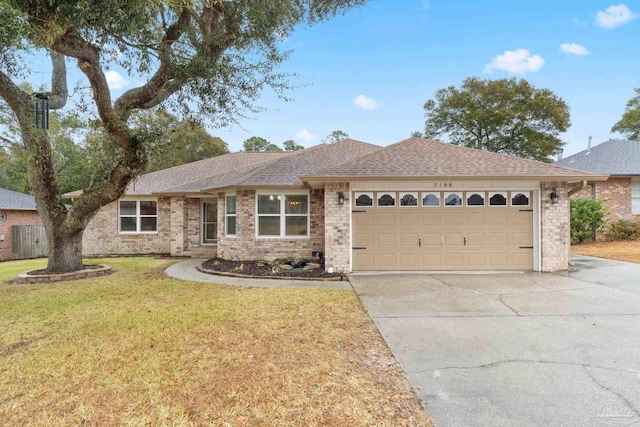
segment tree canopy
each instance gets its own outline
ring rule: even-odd
[[[348,139],[349,137],[348,133],[341,130],[334,130],[321,141],[324,143],[328,143],[330,144],[338,142],[345,139]]]
[[[136,111],[162,106],[186,119],[207,118],[214,126],[236,122],[247,111],[260,111],[254,104],[264,87],[270,87],[281,97],[289,86],[288,76],[279,72],[278,67],[289,55],[280,42],[297,26],[314,24],[363,4],[367,0],[288,0],[263,2],[251,0],[217,1],[167,1],[139,2],[124,0],[97,2],[62,0],[5,0],[0,3],[0,94],[17,119],[26,152],[30,182],[49,241],[48,270],[53,273],[82,269],[81,246],[83,230],[91,218],[101,207],[121,197],[130,181],[146,170],[148,163],[148,148],[132,126],[132,117]],[[108,155],[102,156],[102,179],[93,180],[69,210],[64,205],[55,168],[50,134],[35,126],[35,114],[32,94],[21,89],[18,82],[25,77],[29,54],[49,52],[52,64],[51,87],[45,94],[52,110],[64,108],[68,100],[67,59],[71,59],[89,83],[91,104],[82,105],[82,109],[94,114],[108,138]],[[138,87],[128,89],[114,100],[107,79],[107,70],[118,68],[142,83]]]
[[[304,149],[304,146],[298,144],[293,140],[287,140],[282,143],[282,144],[285,151],[298,151]]]
[[[621,119],[612,127],[611,131],[620,133],[629,140],[640,140],[640,88],[634,88],[636,95],[627,102],[625,111]]]
[[[559,137],[560,133],[566,131],[570,125],[569,107],[564,100],[548,89],[537,89],[525,80],[508,79],[490,80],[482,80],[474,77],[464,80],[460,88],[452,86],[437,91],[433,99],[427,101],[424,106],[426,119],[425,128],[425,137],[435,139],[442,138],[446,141],[454,144],[537,160],[551,162],[551,157],[563,143]]]
[[[243,151],[263,152],[266,151],[283,151],[281,148],[265,139],[265,138],[253,136],[243,141]]]

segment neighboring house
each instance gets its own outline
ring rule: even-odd
[[[131,184],[124,198],[102,208],[88,225],[83,242],[85,255],[164,253],[176,256],[214,256],[235,260],[261,259],[266,256],[309,258],[321,251],[327,271],[344,272],[363,270],[519,270],[553,271],[567,269],[569,252],[569,186],[582,180],[599,181],[608,177],[538,162],[417,138],[411,138],[386,147],[350,140],[320,145],[296,152],[270,153],[232,153],[144,175]]]
[[[37,211],[34,197],[29,195],[0,188],[0,261],[12,259],[12,250],[13,226],[41,226],[42,223]]]
[[[611,176],[605,181],[588,181],[585,186],[575,193],[574,197],[588,197],[600,200],[605,200],[609,208],[609,216],[610,220],[629,219],[640,219],[640,141],[620,140],[609,140],[568,157],[558,160],[556,165],[582,170],[598,174],[605,174]]]

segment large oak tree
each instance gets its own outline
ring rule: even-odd
[[[425,138],[442,138],[454,144],[542,161],[551,162],[550,156],[564,144],[559,137],[560,133],[566,131],[570,125],[569,107],[564,100],[548,89],[537,89],[525,80],[508,79],[484,80],[473,77],[465,80],[459,88],[452,86],[436,91],[434,99],[426,101],[424,106],[426,118]]]
[[[289,53],[281,48],[281,41],[299,24],[313,24],[364,3],[367,0],[232,0],[170,0],[141,1],[119,0],[104,1],[74,0],[0,0],[0,97],[6,101],[18,121],[23,143],[27,151],[30,183],[49,239],[48,272],[67,272],[82,268],[82,236],[87,223],[100,208],[122,196],[129,182],[147,168],[147,151],[143,140],[132,130],[130,119],[136,110],[150,109],[162,105],[186,118],[205,117],[219,125],[232,122],[248,109],[255,111],[254,103],[263,87],[270,87],[280,94],[288,87],[287,77],[276,70]],[[34,98],[17,84],[22,79],[27,56],[36,52],[50,52],[53,70],[51,88],[48,92],[50,109],[64,108],[68,98],[66,60],[70,59],[88,81],[96,113],[112,143],[113,156],[105,157],[105,178],[93,181],[68,211],[63,202],[54,166],[50,139],[47,131],[35,126]],[[105,73],[112,66],[117,66],[144,83],[113,100]]]
[[[627,102],[625,112],[619,121],[612,127],[611,131],[620,133],[630,140],[640,140],[640,88],[635,88],[636,96]]]

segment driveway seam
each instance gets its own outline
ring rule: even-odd
[[[476,366],[459,366],[443,367],[424,369],[412,371],[404,371],[408,374],[417,374],[426,372],[446,370],[468,370],[479,369],[496,366],[501,364],[516,363],[529,363],[544,364],[563,365],[580,367],[584,368],[591,368],[640,375],[640,372],[626,369],[597,366],[582,363],[562,362],[543,360],[521,359],[508,359],[510,360],[505,360],[488,363]]]
[[[516,316],[520,316],[520,314],[510,306],[503,300],[503,293],[502,293],[500,294],[499,295],[499,299],[502,304],[513,312]]]
[[[372,319],[408,319],[431,318],[507,318],[515,317],[510,314],[498,314],[496,315],[439,315],[417,316],[371,316]],[[603,317],[626,316],[640,316],[640,313],[626,313],[614,314],[592,313],[579,313],[577,314],[520,314],[516,317],[596,317]]]

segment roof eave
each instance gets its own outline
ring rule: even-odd
[[[308,176],[302,177],[303,182],[318,181],[332,181],[359,180],[426,180],[438,179],[457,180],[481,179],[488,180],[501,180],[505,179],[514,180],[529,180],[552,181],[581,181],[585,180],[594,181],[606,181],[610,175],[588,174],[589,175],[573,175],[569,176],[551,175],[505,175],[465,176],[460,175],[452,176],[441,175],[435,176],[364,176],[360,175],[346,176]]]

